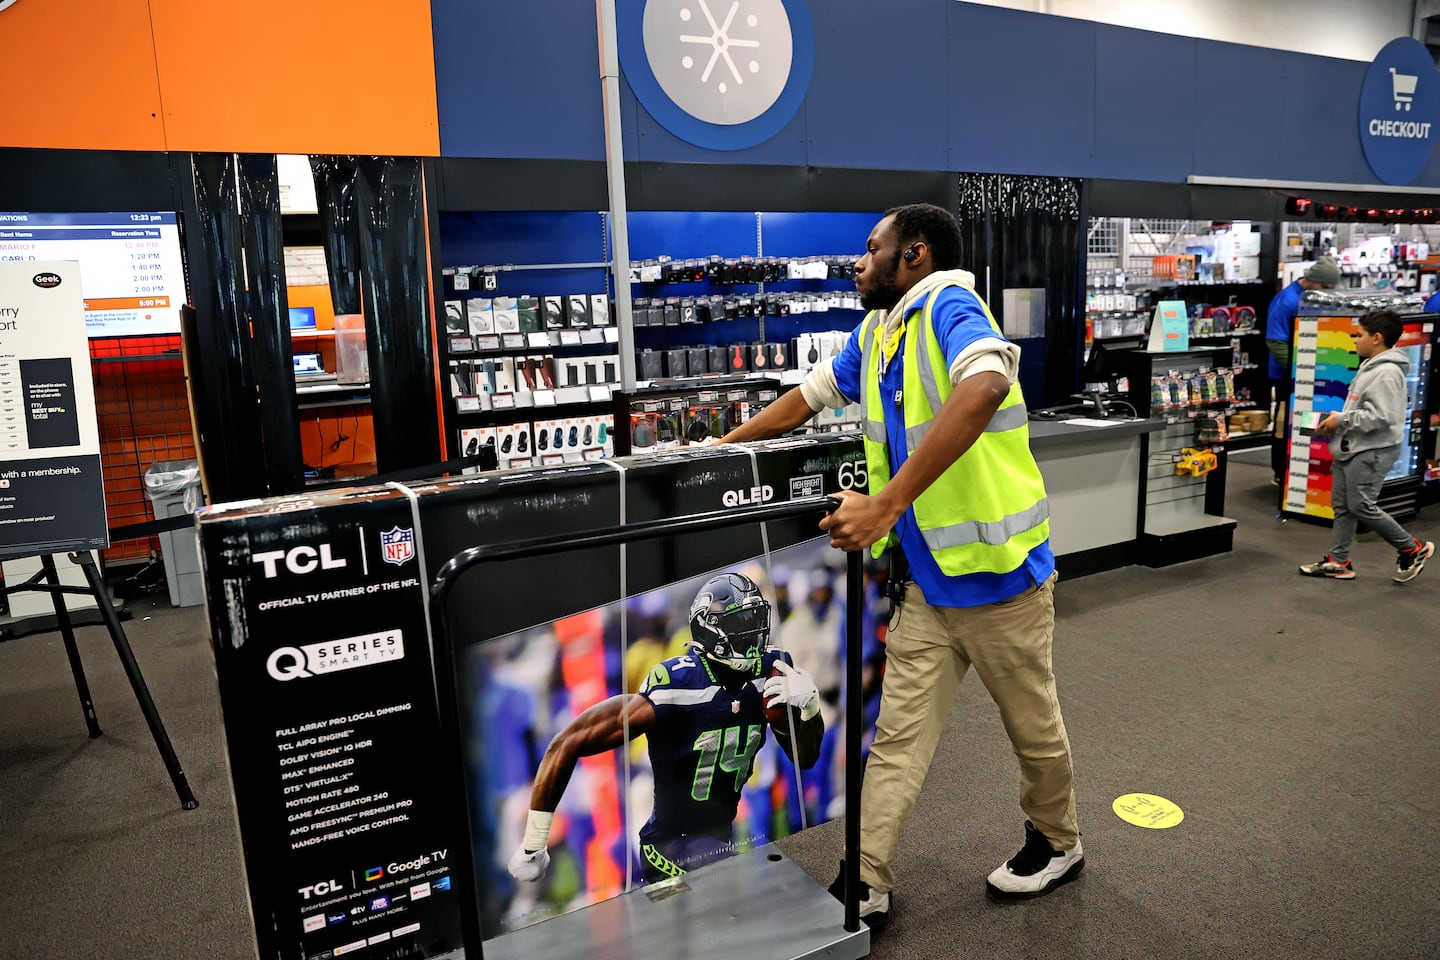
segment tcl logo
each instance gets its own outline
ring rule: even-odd
[[[728,507],[765,503],[774,499],[774,491],[771,485],[763,485],[746,489],[725,491],[722,496],[722,503]]]
[[[254,554],[253,561],[262,565],[264,578],[272,579],[279,575],[279,565],[283,562],[285,568],[292,574],[303,575],[319,570],[334,570],[346,567],[347,561],[343,558],[338,558],[333,555],[331,544],[321,544],[318,548],[310,546],[298,546],[287,550],[271,551]]]
[[[313,896],[322,897],[337,893],[344,892],[344,887],[335,880],[328,880],[298,889],[303,899],[308,900]]]

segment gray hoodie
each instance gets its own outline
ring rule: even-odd
[[[1402,441],[1406,427],[1409,399],[1406,378],[1410,365],[1409,359],[1402,350],[1391,348],[1373,356],[1361,364],[1351,385],[1330,448],[1335,459],[1345,461],[1366,450],[1398,446]]]

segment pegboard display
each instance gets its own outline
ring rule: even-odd
[[[155,461],[195,459],[194,437],[178,336],[91,340],[91,351],[108,520],[111,528],[155,519],[144,486],[144,473]],[[158,548],[158,537],[120,542],[103,553],[106,563],[148,559]]]

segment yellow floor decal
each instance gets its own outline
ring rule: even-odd
[[[1184,820],[1184,814],[1180,807],[1172,801],[1158,796],[1137,793],[1124,795],[1115,799],[1111,807],[1117,816],[1128,823],[1148,829],[1165,829],[1176,826]]]

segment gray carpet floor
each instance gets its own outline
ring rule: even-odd
[[[1390,583],[1390,548],[1367,534],[1354,553],[1361,577],[1346,583],[1300,579],[1294,566],[1322,555],[1329,541],[1327,528],[1275,519],[1267,469],[1233,463],[1227,510],[1240,522],[1233,554],[1157,570],[1130,568],[1060,584],[1054,664],[1074,749],[1087,868],[1079,880],[1036,902],[998,905],[984,895],[983,876],[1018,849],[1023,835],[1015,764],[992,704],[974,676],[965,683],[900,851],[894,922],[872,945],[875,958],[1440,958],[1440,898],[1428,869],[1440,859],[1440,838],[1425,824],[1440,813],[1440,561],[1413,584]],[[0,900],[0,958],[250,959],[254,956],[212,666],[200,611],[139,602],[127,630],[202,807],[180,811],[105,633],[92,626],[79,634],[105,737],[87,741],[59,638],[48,634],[0,644],[0,865],[7,879]],[[1132,791],[1162,795],[1184,808],[1184,823],[1160,832],[1133,827],[1114,816],[1111,801]],[[833,878],[841,850],[838,823],[785,840],[784,849],[822,883]],[[1412,526],[1427,539],[1440,539],[1439,509]]]

